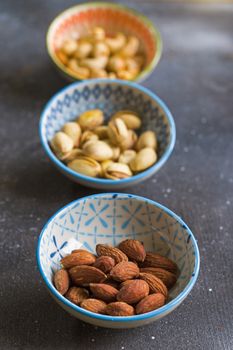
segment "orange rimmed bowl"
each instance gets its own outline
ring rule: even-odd
[[[113,4],[102,2],[83,4],[77,5],[66,10],[57,16],[50,25],[47,34],[47,49],[50,57],[59,70],[70,80],[83,80],[70,70],[58,59],[56,52],[60,48],[63,41],[71,37],[79,38],[88,34],[94,26],[100,26],[104,28],[107,34],[111,35],[119,31],[129,35],[135,36],[139,39],[141,48],[145,56],[145,66],[138,76],[133,80],[138,82],[142,81],[150,75],[158,63],[162,52],[162,42],[160,34],[153,24],[148,18],[137,12],[124,6],[117,4]]]

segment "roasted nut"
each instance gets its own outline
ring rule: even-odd
[[[104,56],[109,56],[110,52],[110,50],[108,46],[105,42],[98,42],[94,44],[93,50],[92,52],[94,57],[98,57],[103,55]]]
[[[123,120],[119,118],[117,118],[109,122],[108,127],[108,134],[109,138],[113,144],[118,145],[119,145],[127,139],[129,134],[128,135],[128,130]]]
[[[97,141],[98,139],[98,135],[94,133],[95,132],[89,130],[85,130],[82,134],[80,140],[80,146],[82,147],[86,142],[91,140],[93,141]]]
[[[89,157],[85,156],[79,156],[70,162],[67,163],[68,167],[77,172],[83,174],[87,176],[94,177],[98,177],[101,173],[102,170],[100,164],[95,160]]]
[[[67,65],[69,59],[67,55],[61,50],[58,50],[56,53],[57,56],[60,61],[65,65]]]
[[[138,276],[140,272],[138,266],[132,262],[124,261],[123,261],[114,266],[110,272],[110,276],[115,280],[121,282],[131,279],[132,279]]]
[[[99,139],[103,140],[108,138],[108,127],[107,125],[104,125],[100,126],[94,129],[93,131],[99,138]]]
[[[97,41],[101,41],[105,39],[105,30],[101,27],[97,26],[95,27],[94,27],[92,31],[93,39]]]
[[[134,80],[136,77],[138,75],[133,72],[131,72],[125,69],[126,70],[121,70],[117,72],[117,76],[119,79],[126,80]]]
[[[90,289],[93,294],[95,298],[102,300],[109,303],[110,302],[112,302],[116,300],[116,295],[117,295],[119,291],[115,288],[107,284],[102,283],[91,283],[90,285]],[[149,286],[148,289],[149,291]]]
[[[108,57],[103,55],[98,57],[92,58],[86,58],[79,61],[80,66],[89,68],[91,70],[100,69],[104,69],[106,66],[108,62]]]
[[[100,140],[94,141],[91,140],[91,141],[86,142],[83,146],[83,151],[85,155],[90,157],[96,160],[101,161],[108,160],[112,158],[113,156],[113,152],[111,147],[106,143]]]
[[[90,41],[81,39],[81,40],[78,41],[78,45],[76,50],[73,55],[74,57],[78,59],[82,59],[88,57],[91,53],[93,49],[93,46]]]
[[[133,175],[128,165],[126,164],[114,162],[111,162],[110,164],[105,167],[104,174],[105,177],[110,179],[117,180],[127,178]]]
[[[93,265],[95,267],[99,269],[105,273],[111,272],[110,271],[115,265],[115,261],[112,257],[108,256],[101,256],[99,257],[98,257]]]
[[[69,270],[69,274],[73,283],[77,286],[87,286],[91,283],[100,283],[104,281],[107,277],[102,271],[92,266],[80,265],[82,266],[75,266],[70,269]]]
[[[140,241],[133,239],[126,239],[120,243],[118,247],[122,251],[127,255],[130,260],[134,260],[138,262],[142,262],[144,261],[146,256],[146,252],[144,247],[142,243]]]
[[[166,257],[156,253],[152,253],[148,252],[146,255],[146,257],[143,263],[143,267],[157,267],[162,268],[175,274],[177,274],[178,270],[177,264],[172,260]]]
[[[135,130],[128,130],[128,134],[127,138],[126,138],[119,143],[119,145],[121,149],[121,150],[125,150],[128,149],[133,148],[137,141],[137,134],[133,131]]]
[[[149,273],[140,273],[139,277],[148,283],[148,284],[150,288],[150,292],[153,293],[162,293],[166,299],[168,295],[168,291],[167,288],[163,282],[162,281],[162,280],[155,276]]]
[[[128,149],[128,150],[123,151],[120,156],[119,159],[119,163],[129,164],[135,157],[136,155],[136,151]]]
[[[114,36],[106,38],[105,43],[106,41],[106,43],[110,49],[112,53],[114,53],[122,49],[123,47],[126,43],[126,37],[125,35],[121,33],[118,33],[114,35]]]
[[[68,269],[74,266],[87,265],[91,265],[95,262],[96,258],[93,254],[85,250],[76,250],[75,252],[68,255],[61,259],[61,264],[67,269]]]
[[[128,129],[139,129],[141,126],[141,120],[134,112],[126,110],[121,110],[123,111],[119,111],[112,116],[111,120],[118,118],[122,119],[126,125]]]
[[[109,72],[108,77],[110,79],[116,79],[117,77],[117,75],[113,72]]]
[[[136,37],[132,36],[129,36],[126,45],[121,49],[120,53],[122,56],[131,57],[135,56],[137,54],[139,47],[139,41]]]
[[[80,125],[74,122],[69,122],[63,125],[62,131],[68,135],[73,141],[74,145],[74,147],[78,147],[79,145],[80,138],[81,134],[81,130]]]
[[[149,286],[145,281],[141,280],[130,280],[133,282],[127,284],[123,286],[117,294],[117,300],[125,302],[129,304],[133,304],[138,303],[138,302],[149,294]]]
[[[131,170],[135,172],[139,172],[144,170],[148,168],[153,165],[156,161],[157,160],[157,156],[155,152],[152,148],[144,148],[139,151],[134,159],[129,163]]]
[[[92,130],[101,125],[103,125],[102,124],[104,120],[103,112],[102,111],[98,109],[93,109],[95,110],[89,110],[81,114],[77,120],[76,120],[79,124],[81,126],[82,130]]]
[[[72,161],[80,156],[83,156],[83,152],[82,150],[78,148],[75,148],[73,149],[69,152],[63,156],[62,160],[66,163],[68,163]]]
[[[65,54],[69,56],[70,56],[77,50],[78,46],[78,44],[76,40],[72,39],[69,39],[67,40],[63,43],[62,48],[61,48],[64,53]]]
[[[140,272],[149,273],[161,279],[168,289],[172,288],[175,284],[177,280],[177,278],[175,274],[162,268],[150,267],[146,267],[144,268],[140,268]]]
[[[148,148],[148,147],[156,150],[157,146],[157,139],[155,133],[152,131],[144,131],[139,137],[136,146],[136,150],[138,150],[138,151],[144,148]]]
[[[134,308],[130,305],[124,302],[113,302],[109,304],[108,304],[105,309],[104,312],[105,313],[108,315],[113,316],[130,316],[134,315]]]
[[[105,309],[107,305],[104,301],[92,298],[88,298],[90,299],[85,299],[81,304],[80,306],[85,309],[92,312],[96,313],[101,314],[105,312]]]
[[[62,159],[65,155],[73,149],[74,145],[72,138],[63,132],[57,132],[53,138],[50,143],[52,148],[56,154],[58,158]]]
[[[106,70],[102,69],[93,69],[92,68],[90,77],[93,78],[105,78],[107,77],[107,73]]]
[[[110,71],[117,73],[119,71],[124,70],[126,66],[124,58],[118,55],[116,55],[111,57],[110,57],[107,65],[107,69]]]
[[[116,264],[123,261],[128,261],[128,259],[126,255],[121,251],[117,248],[109,246],[110,245],[102,244],[97,244],[96,247],[96,252],[98,256],[108,256],[112,257],[115,261]]]
[[[56,270],[54,277],[54,284],[59,293],[63,295],[66,293],[69,287],[69,277],[68,273],[65,269],[61,269],[57,271]]]
[[[161,307],[165,304],[165,299],[164,295],[160,293],[155,293],[157,294],[152,294],[147,296],[139,302],[136,306],[136,313],[139,314],[147,313],[151,311],[155,310]]]
[[[71,70],[72,72],[76,73],[77,77],[80,79],[86,79],[90,77],[90,69],[86,67],[81,67],[78,63],[76,59],[73,58],[69,60],[67,64],[67,68]]]
[[[85,299],[89,298],[89,293],[87,289],[79,287],[71,287],[65,295],[65,297],[73,303],[77,305],[80,305]]]

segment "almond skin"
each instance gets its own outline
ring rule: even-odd
[[[114,266],[113,268],[110,272],[110,276],[115,280],[121,282],[131,279],[132,279],[138,276],[140,271],[139,270],[138,266],[132,262],[121,262]]]
[[[137,262],[142,262],[145,260],[146,254],[143,244],[140,241],[132,239],[128,239],[123,241],[119,244],[119,249],[125,253],[130,260],[134,260]]]
[[[73,303],[77,305],[79,305],[81,302],[89,297],[89,293],[87,289],[76,287],[71,287],[65,295],[65,297]]]
[[[147,268],[142,268],[141,267],[140,272],[149,273],[161,279],[168,289],[172,288],[175,284],[177,280],[177,278],[175,274],[171,272],[161,268],[149,267],[145,267]]]
[[[100,256],[109,256],[114,259],[115,263],[117,264],[120,262],[124,261],[128,261],[128,257],[120,250],[118,248],[112,247],[108,245],[102,244],[97,244],[96,249],[97,255]]]
[[[90,298],[83,301],[80,306],[85,309],[92,312],[96,313],[101,314],[105,312],[106,305],[107,305],[104,301],[92,298]]]
[[[119,291],[115,288],[109,285],[105,284],[97,284],[91,283],[90,285],[90,289],[93,294],[95,298],[100,299],[108,303],[112,302],[116,300],[116,295],[117,295]]]
[[[136,280],[131,279],[133,280],[127,280],[121,283],[120,285],[120,289],[126,285],[127,285],[135,281]]]
[[[162,281],[162,280],[153,275],[149,273],[140,273],[139,278],[144,279],[142,280],[146,281],[149,286],[151,294],[152,293],[159,293],[163,294],[166,299],[168,295],[168,291],[167,288],[163,282]]]
[[[133,280],[132,283],[127,284],[121,288],[117,295],[117,300],[125,302],[129,304],[133,304],[137,303],[142,299],[146,297],[149,293],[149,286],[145,281],[141,280]]]
[[[135,311],[136,309],[136,314],[143,314],[157,309],[161,307],[165,304],[165,299],[164,295],[160,293],[155,293],[157,294],[152,294],[147,296],[139,302],[136,306]]]
[[[91,283],[99,283],[104,281],[107,277],[102,271],[94,267],[90,266],[82,265],[83,266],[78,266],[72,267],[69,271],[69,272],[71,279],[76,286],[87,286]]]
[[[108,256],[101,256],[99,257],[98,257],[93,265],[95,267],[99,269],[105,273],[111,272],[110,271],[115,265],[115,261],[112,257]]]
[[[115,288],[115,289],[119,289],[120,287],[120,283],[114,280],[109,276],[108,277],[104,282],[104,284],[110,285],[111,286]]]
[[[146,257],[142,265],[142,267],[151,267],[162,268],[175,274],[177,274],[178,270],[176,263],[169,259],[159,254],[152,253],[148,253],[147,252]]]
[[[56,271],[54,275],[54,284],[56,288],[61,295],[64,295],[67,291],[69,288],[69,277],[68,273],[65,269],[61,269],[57,271]]]
[[[106,308],[105,307],[105,312],[107,315],[114,316],[130,316],[134,315],[134,308],[130,305],[124,302],[113,302],[109,304],[108,304]]]
[[[87,251],[83,250],[75,250],[75,252],[68,255],[62,259],[61,260],[62,265],[66,268],[68,269],[73,267],[74,266],[87,265],[91,265],[95,262],[96,258],[94,255]]]

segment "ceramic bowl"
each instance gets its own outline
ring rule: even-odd
[[[47,287],[53,298],[68,312],[79,319],[97,326],[112,328],[131,328],[145,325],[161,318],[173,311],[187,296],[193,287],[197,279],[199,270],[199,251],[194,235],[181,218],[165,207],[151,200],[141,197],[128,194],[113,193],[88,196],[72,202],[54,214],[46,224],[39,237],[37,253],[37,260],[40,272]],[[170,291],[170,298],[167,304],[156,310],[145,314],[127,317],[114,317],[92,313],[75,305],[58,293],[52,282],[54,273],[60,266],[59,260],[74,249],[83,248],[95,253],[96,244],[103,243],[115,246],[121,241],[129,238],[137,239],[143,242],[147,251],[157,252],[174,260],[179,267],[180,273],[177,283]]]
[[[113,34],[117,32],[122,32],[126,34],[135,36],[140,40],[141,48],[146,58],[146,62],[145,67],[134,81],[142,81],[151,73],[157,64],[160,58],[162,50],[162,43],[160,35],[158,31],[149,19],[137,12],[122,5],[104,2],[99,2],[97,3],[87,3],[75,6],[66,10],[56,17],[51,24],[48,30],[47,37],[47,50],[53,62],[63,75],[70,80],[81,80],[78,76],[66,68],[57,57],[56,52],[60,47],[62,42],[69,37],[78,37],[87,35],[93,27],[100,26],[104,28],[108,34]]]
[[[94,188],[114,190],[138,183],[152,176],[168,159],[173,149],[175,142],[175,125],[171,113],[163,102],[154,94],[147,89],[135,83],[127,82],[121,80],[95,79],[72,84],[57,93],[47,104],[42,114],[40,122],[40,135],[42,144],[48,156],[55,166],[65,175],[76,182]],[[76,119],[78,115],[87,110],[98,108],[104,111],[106,122],[113,113],[123,109],[129,109],[138,113],[143,118],[142,123],[142,130],[154,130],[157,135],[159,145],[158,156],[159,160],[151,167],[145,171],[126,179],[118,180],[111,180],[99,178],[94,178],[79,174],[69,168],[57,158],[50,148],[49,142],[57,131],[68,121]]]

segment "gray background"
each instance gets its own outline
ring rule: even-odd
[[[20,1],[2,0],[0,4],[0,66],[1,71],[0,116],[1,163],[0,194],[0,264],[1,268],[0,307],[0,349],[105,349],[110,350],[173,349],[233,349],[233,279],[232,275],[233,255],[232,215],[233,191],[233,117],[232,113],[233,69],[233,5],[206,5],[160,4],[147,0],[127,1],[128,4],[148,15],[161,31],[164,43],[164,51],[161,61],[153,74],[144,84],[158,94],[168,105],[173,113],[177,128],[177,140],[175,150],[171,158],[159,173],[141,186],[124,191],[146,196],[167,206],[183,217],[197,237],[201,255],[201,270],[199,280],[190,295],[177,310],[160,321],[140,329],[128,330],[96,329],[69,316],[52,300],[44,286],[36,266],[35,251],[39,234],[44,224],[55,211],[72,200],[97,192],[74,184],[57,172],[47,159],[41,147],[38,136],[38,123],[41,111],[48,98],[68,83],[61,78],[50,62],[45,47],[45,34],[50,21],[61,11],[76,2],[66,0]]]

